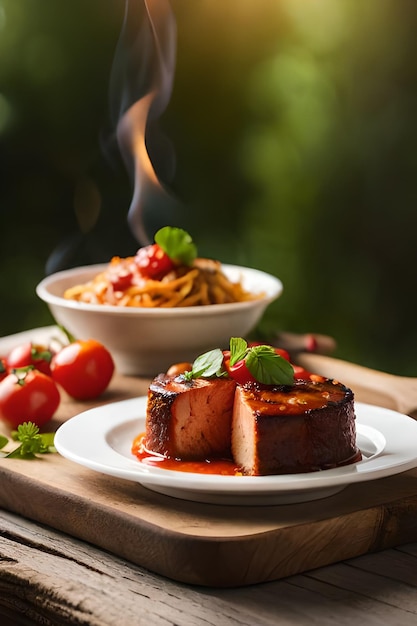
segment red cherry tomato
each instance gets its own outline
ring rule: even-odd
[[[133,270],[130,263],[131,262],[127,263],[125,259],[121,259],[119,263],[111,263],[107,270],[107,277],[112,286],[115,291],[124,291],[132,285],[133,279]]]
[[[91,340],[77,340],[64,347],[53,356],[51,363],[52,378],[73,398],[79,400],[87,400],[95,398],[102,394],[109,384],[114,372],[115,367],[113,359],[109,351],[99,341]]]
[[[247,367],[244,358],[231,366],[230,363],[230,352],[229,356],[224,358],[224,366],[230,377],[234,379],[239,385],[244,385],[250,382],[256,382],[256,380],[251,373]]]
[[[293,363],[294,374],[294,378],[297,379],[306,380],[310,380],[311,378],[312,373],[308,371],[301,366],[295,365]]]
[[[145,277],[157,279],[161,278],[171,270],[175,266],[172,260],[157,243],[140,248],[137,252],[135,258],[135,262],[139,270]]]
[[[274,347],[275,352],[279,355],[285,359],[290,362],[290,356],[288,351],[284,349],[280,348]]]
[[[115,291],[123,291],[129,288],[132,284],[133,276],[133,272],[123,271],[119,275],[111,276],[110,281]]]
[[[232,378],[240,385],[244,385],[250,382],[256,382],[256,379],[251,373],[247,367],[245,360],[241,360],[232,366],[229,365],[229,371]]]
[[[12,429],[16,429],[18,425],[26,421],[32,421],[40,427],[51,419],[60,404],[60,394],[57,386],[51,377],[33,368],[17,373],[12,373],[0,381],[0,416]]]
[[[38,370],[50,376],[51,374],[50,363],[52,356],[52,352],[45,346],[30,342],[26,342],[17,346],[10,351],[6,358],[6,364],[9,371],[20,368],[31,366],[35,367]]]

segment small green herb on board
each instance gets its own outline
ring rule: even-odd
[[[3,435],[0,435],[0,447],[3,458],[35,459],[38,454],[44,454],[57,452],[54,446],[54,433],[40,433],[37,425],[32,422],[24,422],[18,426],[17,430],[11,432],[11,439],[16,442],[20,442],[20,446],[9,452],[3,450],[9,443],[9,439]]]

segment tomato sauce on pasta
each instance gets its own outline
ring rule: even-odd
[[[255,294],[246,290],[240,281],[232,282],[222,271],[221,263],[215,260],[200,258],[196,258],[191,265],[180,265],[173,268],[159,279],[148,278],[141,273],[133,256],[124,258],[116,256],[111,259],[106,269],[87,283],[76,285],[66,290],[64,294],[65,298],[86,303],[132,307],[180,307],[199,306],[247,301],[261,298],[265,294]]]

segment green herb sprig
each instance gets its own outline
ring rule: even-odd
[[[258,382],[268,385],[292,385],[294,381],[294,369],[290,362],[276,352],[272,346],[266,345],[249,346],[243,338],[231,337],[230,342],[230,366],[232,367],[240,361],[244,360],[247,368],[252,375]],[[193,363],[191,370],[182,374],[187,381],[200,377],[208,378],[229,376],[224,364],[224,352],[219,349],[214,349],[197,357]]]
[[[37,425],[32,422],[24,422],[17,427],[17,430],[12,431],[11,435],[12,441],[19,441],[20,445],[11,452],[3,452],[3,458],[35,459],[38,454],[54,453],[56,450],[54,446],[54,433],[40,433]],[[2,450],[8,445],[9,441],[7,437],[0,435],[0,449]]]

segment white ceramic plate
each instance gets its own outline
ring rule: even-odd
[[[417,422],[406,416],[391,410],[356,402],[358,444],[364,460],[348,466],[312,473],[255,477],[208,475],[176,471],[152,467],[141,462],[130,453],[133,438],[144,431],[145,420],[146,396],[114,403],[88,410],[70,419],[59,428],[55,437],[55,444],[59,453],[74,462],[101,473],[137,482],[151,490],[174,497],[199,502],[236,505],[263,505],[284,504],[308,501],[330,496],[340,491],[350,484],[372,480],[402,472],[417,466]]]

